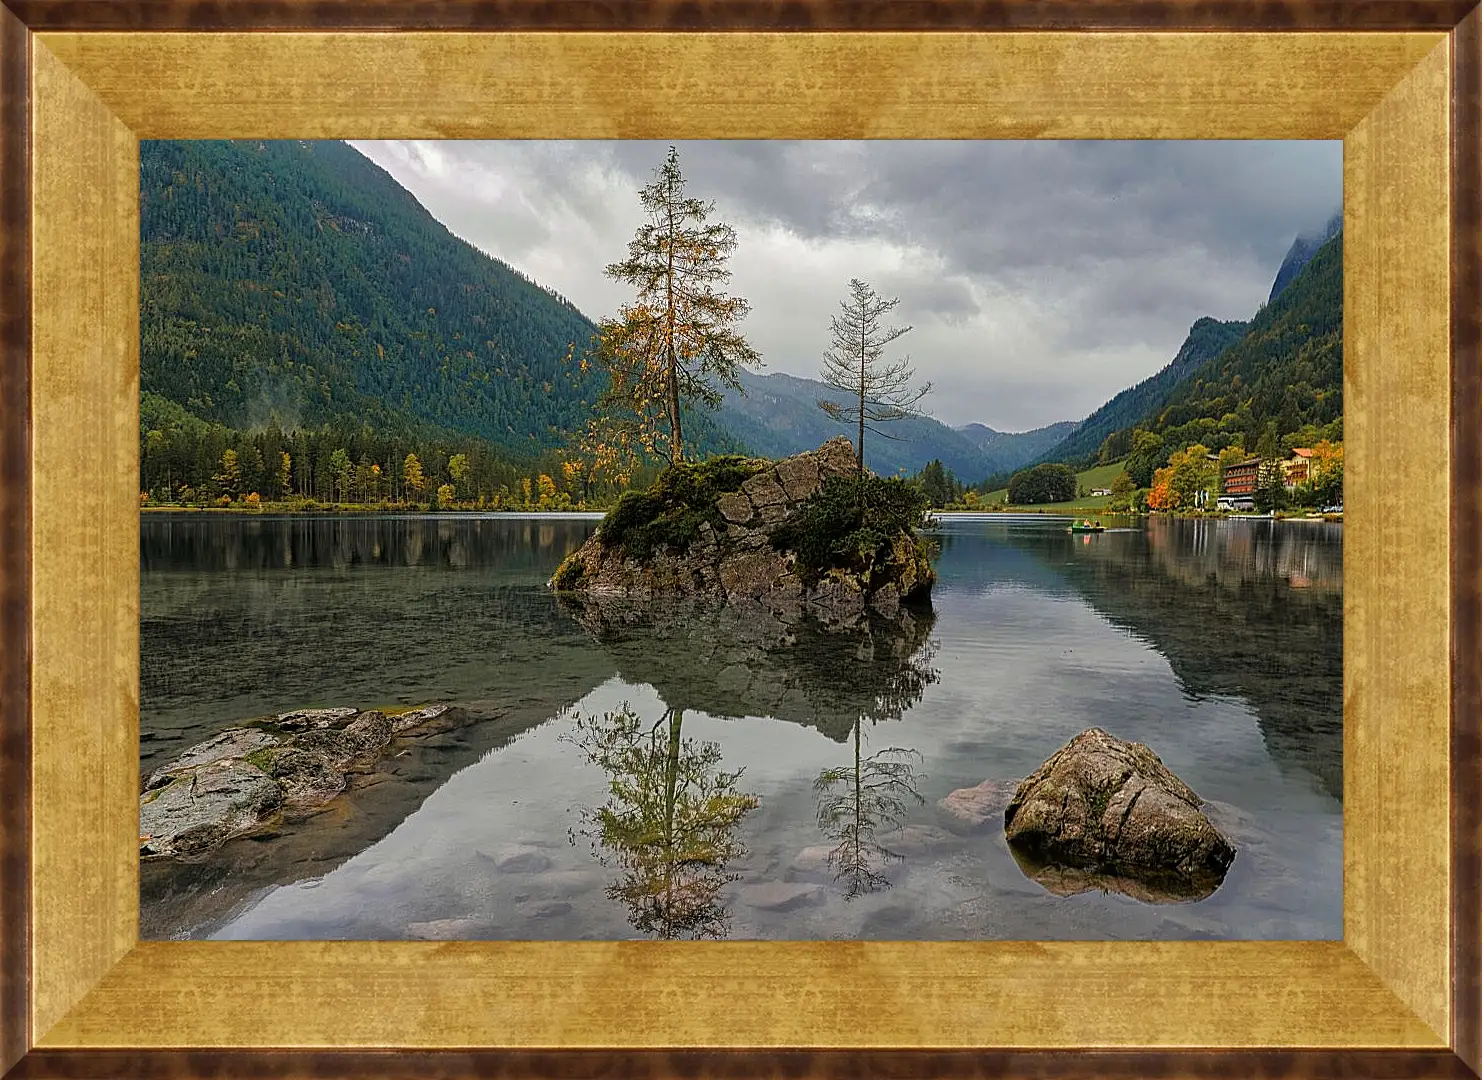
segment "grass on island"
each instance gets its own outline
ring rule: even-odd
[[[1034,512],[1061,512],[1072,514],[1088,511],[1103,511],[1112,500],[1112,496],[1083,496],[1064,502],[1035,504],[1012,507],[1013,509]],[[1101,488],[1110,488],[1116,477],[1123,471],[1124,461],[1120,460],[1109,464],[1097,466],[1077,473],[1077,490],[1091,490]],[[981,503],[991,506],[1002,505],[1007,496],[1007,488],[1002,488],[981,497]]]

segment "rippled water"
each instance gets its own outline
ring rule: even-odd
[[[611,612],[562,607],[542,587],[554,566],[592,530],[594,520],[513,517],[245,518],[145,516],[142,528],[142,769],[238,720],[298,706],[463,702],[480,718],[468,727],[407,743],[327,812],[270,838],[233,841],[201,865],[145,864],[140,928],[145,937],[294,938],[621,938],[690,933],[769,938],[1338,938],[1341,933],[1341,526],[1307,522],[1154,520],[1097,535],[1069,536],[1058,518],[960,517],[942,522],[933,618],[869,635],[793,634],[759,620],[691,613],[630,625]],[[958,836],[935,804],[954,788],[1023,777],[1070,737],[1092,725],[1147,744],[1205,799],[1217,801],[1239,853],[1220,889],[1197,903],[1148,904],[1114,892],[1054,896],[1019,870],[998,829]],[[879,837],[901,860],[862,858],[852,875],[823,859],[891,809],[853,799],[855,778],[898,801],[908,828]],[[710,797],[670,807],[687,780],[711,783]],[[719,856],[724,872],[684,863],[685,845]]]

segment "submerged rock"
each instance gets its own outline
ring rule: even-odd
[[[825,894],[821,886],[792,882],[767,882],[744,886],[740,891],[740,898],[745,905],[762,910],[784,912],[821,902]]]
[[[724,602],[752,602],[788,619],[810,615],[826,622],[856,619],[869,611],[893,619],[903,605],[926,605],[935,576],[924,543],[915,536],[908,489],[868,475],[871,496],[862,509],[841,495],[842,485],[858,476],[852,443],[835,437],[817,449],[777,462],[733,456],[671,467],[647,492],[628,492],[584,545],[563,562],[548,584],[559,592],[589,596],[648,599],[685,597]],[[860,538],[844,550],[824,550],[845,535]]]
[[[1125,878],[1147,883],[1159,893],[1176,893],[1183,878],[1195,893],[1220,882],[1236,851],[1201,811],[1201,798],[1173,774],[1147,746],[1118,739],[1095,727],[1075,736],[1020,784],[1005,811],[1005,833],[1012,850],[1039,869],[1041,883],[1046,867],[1095,872],[1109,880]],[[1096,884],[1073,888],[1074,874],[1064,887],[1079,892]]]
[[[386,749],[395,732],[410,731],[437,719],[446,722],[463,714],[446,706],[430,706],[400,714],[393,721],[381,712],[338,709],[301,710],[249,723],[260,726],[230,728],[184,751],[176,760],[150,774],[140,798],[140,856],[200,858],[233,837],[263,831],[274,824],[280,811],[302,811],[322,806],[346,790],[346,773],[370,764]],[[279,734],[267,728],[290,729],[303,728],[298,734]]]
[[[948,828],[959,833],[972,833],[998,826],[1018,786],[1014,781],[987,779],[976,786],[954,790],[937,802],[938,813]]]

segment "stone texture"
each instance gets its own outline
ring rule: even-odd
[[[343,730],[341,739],[344,752],[352,758],[363,758],[377,753],[387,745],[392,735],[392,724],[380,711],[368,711],[361,714]]]
[[[465,711],[434,704],[397,716],[395,723],[378,710],[320,709],[286,713],[265,722],[300,731],[282,736],[256,728],[231,728],[183,752],[175,761],[151,774],[140,797],[140,853],[142,857],[173,855],[185,857],[202,856],[232,837],[255,831],[262,833],[278,818],[276,810],[302,811],[323,805],[347,790],[346,771],[363,769],[385,752],[395,732],[467,718]]]
[[[821,475],[818,463],[808,458],[795,457],[779,462],[775,469],[775,475],[788,500],[794,502],[802,501],[819,489],[822,483]]]
[[[441,719],[451,719],[450,712],[456,712],[460,710],[452,710],[447,704],[435,704],[395,714],[389,718],[394,734]]]
[[[174,761],[156,770],[144,785],[147,791],[167,783],[183,770],[191,770],[218,760],[242,758],[253,751],[277,745],[280,741],[277,736],[255,728],[230,728],[186,750]]]
[[[789,501],[788,497],[773,470],[753,476],[742,484],[741,491],[747,498],[752,506],[759,510],[764,507],[783,504]]]
[[[747,524],[753,516],[752,504],[743,493],[723,493],[717,500],[718,509],[725,520],[738,526]]]
[[[1171,772],[1146,745],[1122,741],[1095,727],[1073,738],[1021,783],[1005,811],[1005,834],[1012,848],[1037,863],[1086,870],[1151,882],[1169,892],[1168,875],[1222,878],[1236,851],[1200,810],[1200,798]]]
[[[269,767],[269,774],[282,790],[284,807],[296,809],[309,808],[323,804],[341,793],[345,788],[345,775],[324,752],[294,747],[275,754]]]
[[[255,766],[237,760],[216,760],[178,777],[165,786],[145,793],[141,801],[139,831],[141,856],[175,855],[186,858],[204,856],[227,839],[257,829],[282,802],[282,793],[273,780]]]
[[[296,710],[280,714],[276,717],[276,723],[285,730],[290,731],[341,726],[357,714],[358,710],[352,707],[335,707],[331,708]]]

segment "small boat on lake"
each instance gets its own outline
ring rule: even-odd
[[[1099,523],[1094,523],[1088,520],[1084,520],[1080,522],[1073,522],[1067,530],[1071,533],[1100,533],[1105,531],[1105,527]]]

